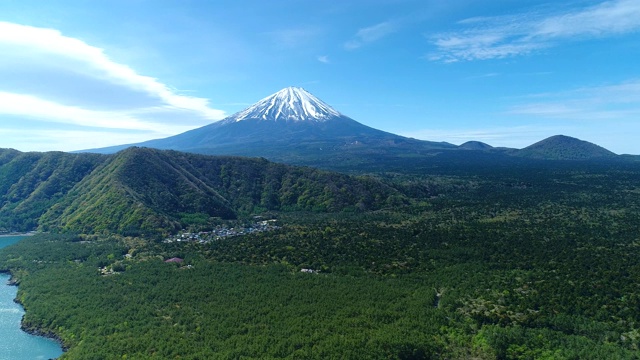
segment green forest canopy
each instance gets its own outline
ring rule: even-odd
[[[161,243],[141,237],[93,234],[39,235],[0,251],[0,267],[11,271],[20,284],[18,298],[26,307],[24,327],[58,336],[68,348],[65,359],[230,358],[359,358],[435,359],[448,358],[509,359],[637,359],[640,342],[640,268],[638,264],[640,224],[640,170],[630,163],[548,163],[507,166],[483,166],[435,170],[418,175],[391,173],[378,176],[413,202],[373,211],[347,213],[276,212],[281,229],[206,243]],[[101,276],[98,268],[112,269],[115,275]],[[180,264],[163,262],[174,256],[185,260]],[[319,273],[302,273],[301,269],[313,269]]]

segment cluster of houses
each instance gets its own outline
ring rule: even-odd
[[[305,268],[303,268],[299,271],[303,273],[317,274],[321,271],[312,269]]]
[[[255,233],[274,230],[280,228],[276,224],[276,220],[261,220],[263,221],[258,221],[246,227],[236,227],[218,226],[211,231],[192,233],[184,232],[170,237],[164,240],[165,243],[182,242],[194,242],[205,243],[228,237],[239,236]]]

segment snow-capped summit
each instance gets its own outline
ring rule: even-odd
[[[340,113],[324,102],[302,88],[296,87],[288,87],[277,92],[259,101],[248,108],[233,115],[226,119],[226,122],[236,122],[249,119],[254,119],[268,121],[284,122],[295,121],[309,121],[322,122],[333,118],[342,116]]]

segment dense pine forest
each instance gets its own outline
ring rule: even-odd
[[[303,168],[298,176],[283,167],[279,185],[310,176],[317,180],[284,186],[266,186],[260,171],[253,173],[241,170],[226,179],[243,178],[242,184],[256,186],[238,194],[259,194],[272,187],[274,196],[230,196],[232,185],[212,187],[236,217],[198,211],[196,216],[182,215],[183,231],[207,231],[213,224],[229,228],[253,221],[254,216],[276,220],[278,225],[269,231],[204,241],[169,241],[157,234],[131,233],[118,228],[97,233],[64,227],[28,238],[0,251],[0,268],[11,272],[19,287],[18,300],[27,310],[22,324],[26,330],[56,337],[68,348],[63,359],[207,359],[214,358],[479,359],[639,359],[640,334],[640,169],[636,163],[620,161],[542,161],[511,158],[508,162],[483,160],[484,154],[472,152],[429,161],[400,163],[398,171],[370,172],[370,176],[355,178]],[[303,194],[333,187],[326,195],[351,189],[339,207],[305,206]],[[263,207],[262,199],[284,200],[282,189],[293,189],[297,201]],[[136,177],[139,188],[160,186],[148,175]],[[217,161],[195,155],[189,162],[204,161],[208,164],[197,169],[221,169],[210,166]],[[76,186],[66,192],[83,196]],[[183,262],[164,262],[178,257]]]

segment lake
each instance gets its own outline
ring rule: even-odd
[[[15,360],[47,359],[56,358],[62,355],[62,350],[59,344],[53,340],[28,334],[20,329],[20,322],[24,312],[21,306],[13,301],[16,297],[17,287],[6,285],[10,277],[8,274],[0,274],[0,359]],[[5,237],[0,237],[0,249],[17,242],[24,236],[7,236]]]

